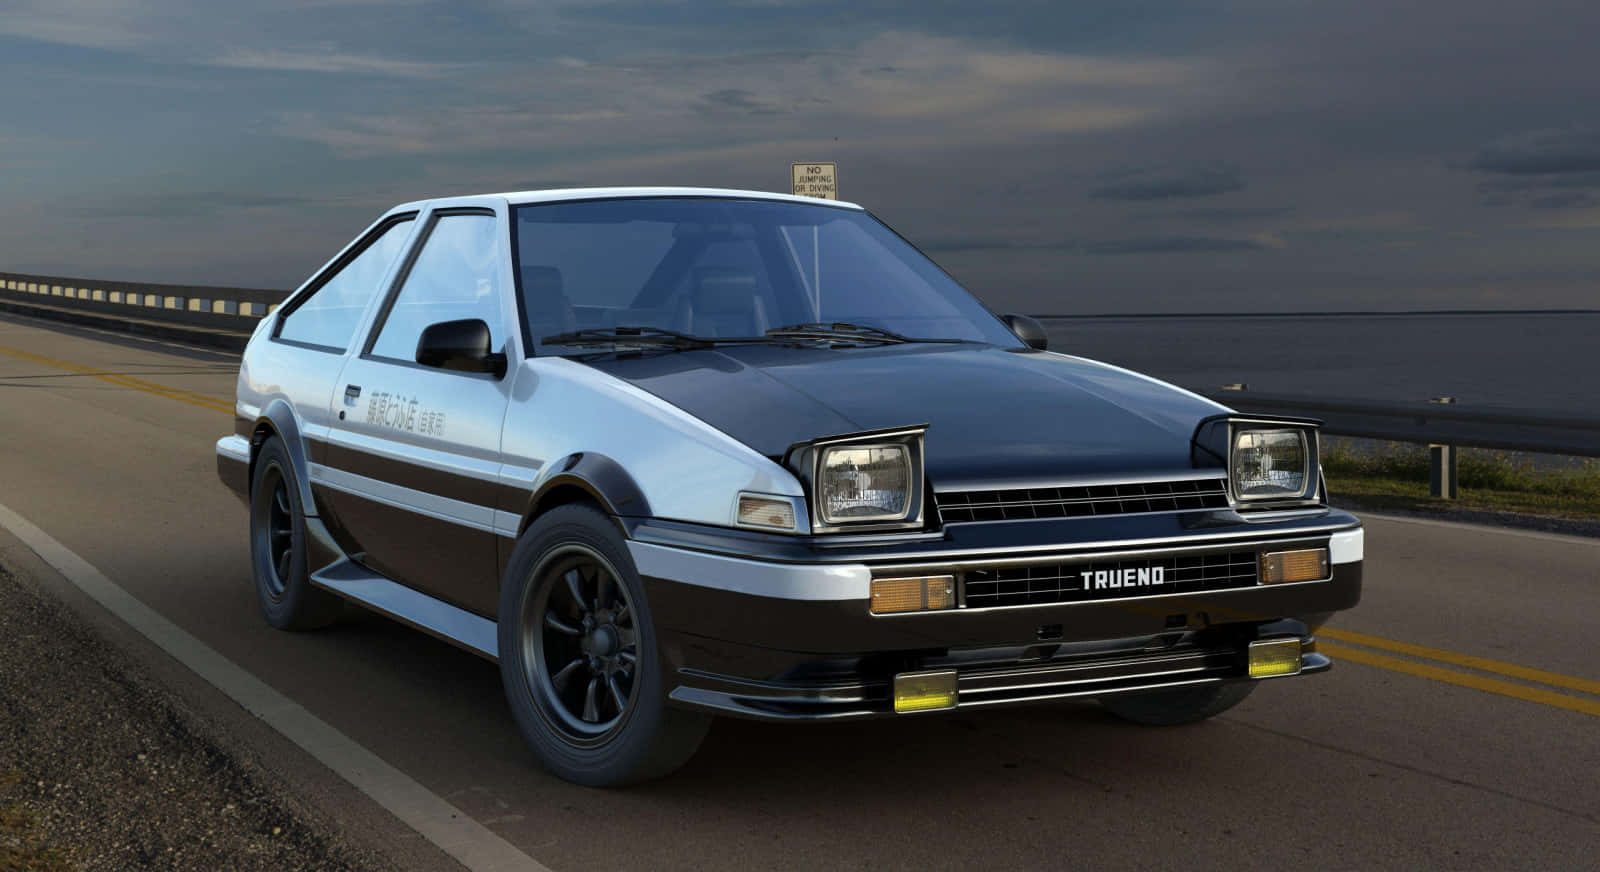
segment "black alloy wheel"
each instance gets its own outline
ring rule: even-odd
[[[342,607],[337,597],[313,586],[309,578],[306,521],[293,466],[281,441],[276,437],[269,437],[258,450],[253,475],[250,502],[250,536],[253,575],[261,609],[268,623],[279,629],[304,630],[326,626],[338,617]]]
[[[266,550],[272,571],[265,580],[269,591],[275,599],[281,599],[290,578],[295,555],[294,530],[294,516],[289,496],[288,485],[280,469],[275,466],[269,470],[263,485],[272,492],[267,521],[261,533],[266,539],[258,546]]]
[[[530,686],[543,696],[543,710],[553,716],[553,725],[577,744],[594,744],[619,726],[630,712],[637,687],[638,637],[626,588],[617,582],[617,571],[604,557],[584,545],[573,543],[551,550],[535,571],[536,583],[528,590],[519,624],[524,634],[522,666]]]
[[[498,626],[498,660],[509,707],[529,747],[550,772],[571,782],[596,787],[619,786],[662,776],[682,766],[696,751],[711,722],[709,715],[668,706],[671,670],[664,664],[645,591],[626,540],[615,521],[591,504],[570,504],[553,508],[536,519],[517,541],[502,582]]]

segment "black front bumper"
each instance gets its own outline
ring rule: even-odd
[[[760,595],[644,574],[647,592],[666,665],[670,698],[678,705],[746,717],[776,720],[824,720],[893,714],[892,681],[901,673],[953,669],[958,673],[959,709],[1247,680],[1246,653],[1251,641],[1299,637],[1304,645],[1300,674],[1321,672],[1332,664],[1315,650],[1314,633],[1332,613],[1355,606],[1361,596],[1362,562],[1334,563],[1326,580],[1085,600],[888,615],[872,615],[866,599],[793,599]],[[1328,544],[1329,532],[1261,529],[1259,537],[1221,542],[1198,536],[1188,542],[1106,552],[1089,543],[1064,547],[1055,560],[1103,560],[1107,554],[1187,554],[1223,549],[1316,547]],[[910,571],[930,572],[942,565],[934,554],[920,554],[870,566],[875,577]],[[988,558],[968,554],[942,563],[957,572],[983,565]],[[1339,513],[1352,531],[1360,526],[1353,517]]]
[[[1237,644],[1186,637],[1155,637],[1139,640],[1119,640],[1061,653],[1056,645],[908,657],[899,661],[906,672],[953,670],[957,673],[958,710],[1157,690],[1251,680],[1247,674],[1245,632]],[[777,721],[857,719],[895,714],[892,695],[893,669],[887,663],[858,670],[854,677],[759,681],[709,673],[690,668],[681,669],[670,699],[679,705],[726,715]],[[1321,672],[1331,667],[1331,660],[1316,651],[1314,639],[1297,633],[1305,627],[1294,620],[1256,627],[1262,638],[1299,638],[1303,643],[1299,675]]]

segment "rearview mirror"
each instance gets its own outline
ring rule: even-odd
[[[1036,320],[1028,316],[1019,314],[1006,314],[1001,317],[1005,324],[1029,347],[1039,350],[1046,350],[1048,343],[1047,333],[1041,324]]]
[[[464,319],[433,324],[425,328],[420,335],[415,356],[416,363],[427,366],[465,372],[487,372],[503,377],[506,367],[506,355],[491,351],[492,336],[488,325],[480,319]]]

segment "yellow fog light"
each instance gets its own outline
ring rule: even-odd
[[[1258,679],[1297,674],[1301,668],[1302,645],[1300,639],[1275,639],[1253,642],[1248,645],[1248,670],[1250,679]]]
[[[957,673],[954,669],[915,673],[903,673],[895,676],[893,682],[894,707],[897,713],[904,713],[955,708],[958,696]]]
[[[1328,577],[1329,556],[1326,548],[1267,553],[1262,554],[1262,571],[1261,582],[1272,583],[1318,580]]]
[[[955,602],[955,581],[953,575],[942,576],[876,579],[871,580],[871,611],[877,614],[954,608]]]

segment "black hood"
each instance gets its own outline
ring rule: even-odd
[[[1169,385],[1093,361],[1031,351],[1010,351],[978,344],[913,344],[852,348],[746,345],[694,351],[595,356],[584,362],[663,398],[769,457],[780,458],[795,443],[853,432],[926,424],[925,459],[929,479],[939,490],[966,483],[1022,482],[1181,471],[1191,469],[1189,441],[1200,419],[1221,411],[1221,407]]]

